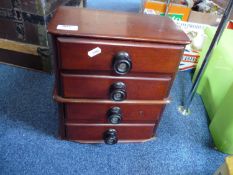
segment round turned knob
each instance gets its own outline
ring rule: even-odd
[[[108,129],[104,134],[104,142],[107,144],[112,145],[117,143],[118,141],[117,135],[117,131],[114,129]]]
[[[126,74],[131,70],[132,66],[131,57],[130,59],[129,53],[121,51],[123,52],[119,52],[114,56],[113,63],[113,67],[114,71],[116,74],[120,74],[121,75]]]
[[[110,99],[116,101],[122,101],[126,99],[127,95],[126,91],[126,87],[124,83],[122,82],[117,82],[113,84],[112,84],[110,88]]]
[[[113,124],[119,124],[121,122],[122,118],[122,113],[120,108],[118,107],[111,107],[113,108],[109,109],[108,114],[108,121]]]

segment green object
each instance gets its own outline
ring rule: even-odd
[[[209,127],[209,128],[215,144],[218,150],[228,154],[233,154],[233,107],[232,103],[233,99],[233,83],[232,85],[228,91],[222,103],[216,113]]]
[[[168,17],[174,20],[182,20],[182,19],[184,15],[185,14],[180,14],[170,13],[169,12]],[[165,16],[165,13],[161,13],[160,16]]]
[[[233,30],[225,30],[221,39],[217,46],[214,50],[210,60],[204,73],[197,89],[197,93],[201,95],[204,104],[210,119],[212,120],[216,112],[223,100],[228,90],[233,82],[233,52],[232,48]],[[200,55],[200,57],[193,79],[195,79],[198,72],[203,61],[205,55],[208,49],[216,30],[214,27],[208,27],[205,32],[207,36],[206,40],[204,44],[204,47]]]
[[[228,30],[226,29],[223,34],[221,39],[217,46],[214,48],[213,53],[204,73],[199,84],[197,91],[201,96],[207,112],[211,121],[209,128],[217,149],[225,153],[233,154],[233,90],[233,51],[232,46],[233,34],[233,30]],[[215,33],[216,29],[212,27],[211,28],[207,28],[205,32],[207,36],[196,70],[194,74],[193,80],[195,79],[205,55]]]

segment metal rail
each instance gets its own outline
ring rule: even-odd
[[[213,39],[207,52],[204,59],[200,69],[195,80],[191,89],[189,93],[187,98],[185,99],[184,100],[182,105],[178,107],[178,110],[181,114],[186,116],[190,114],[190,108],[189,108],[191,104],[202,76],[205,71],[205,69],[207,65],[211,58],[212,53],[214,48],[220,39],[222,35],[227,24],[230,14],[232,10],[233,4],[233,0],[229,0],[229,1],[224,13],[219,25]]]

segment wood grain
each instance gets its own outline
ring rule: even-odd
[[[109,76],[83,75],[79,75],[61,74],[61,78],[63,89],[63,93],[64,97],[72,98],[89,99],[110,99],[110,88],[113,83],[117,82],[121,82],[125,83],[126,87],[127,97],[128,100],[157,100],[166,98],[168,95],[171,77],[156,77],[152,78],[142,77],[119,77]]]
[[[131,140],[133,139],[129,140],[118,140],[118,143],[142,143],[152,141],[156,139],[156,138],[154,135],[152,138],[148,139],[141,139]],[[104,143],[104,140],[82,140],[78,139],[80,140],[71,140],[69,141],[77,142],[81,144],[100,144]]]
[[[54,100],[55,100],[60,103],[76,103],[78,104],[83,103],[87,103],[92,104],[92,103],[109,104],[116,104],[114,103],[121,104],[153,104],[167,104],[171,102],[170,98],[168,98],[161,100],[128,100],[116,102],[115,101],[99,99],[85,99],[69,98],[65,98],[60,96],[56,94],[53,95]]]
[[[157,122],[160,118],[161,113],[165,105],[161,104],[156,105],[152,104],[121,104],[117,103],[113,104],[106,103],[108,104],[92,103],[93,104],[85,103],[79,103],[81,104],[73,103],[67,103],[65,106],[65,114],[66,122],[87,123],[109,123],[107,118],[108,116],[108,110],[113,107],[118,107],[121,109],[122,113],[122,122],[120,123],[157,123]]]
[[[187,44],[191,41],[189,39],[183,31],[178,29],[174,22],[170,19],[166,17],[147,15],[133,13],[119,12],[104,11],[89,9],[80,9],[73,7],[60,7],[57,11],[54,17],[50,23],[48,29],[49,32],[55,35],[64,36],[71,36],[80,37],[108,39],[122,40],[155,42],[158,43],[167,43],[180,44],[182,45]],[[64,25],[73,25],[79,27],[77,31],[61,30],[57,30],[57,24]]]
[[[25,67],[29,69],[49,71],[45,65],[44,67],[44,61],[41,57],[37,55],[27,54],[20,52],[13,51],[5,49],[0,49],[0,63],[6,64],[15,65],[19,67]]]
[[[138,140],[149,139],[153,137],[154,135],[154,125],[152,124],[148,125],[150,124],[144,125],[146,124],[138,125],[116,125],[118,126],[110,125],[84,125],[80,124],[76,125],[67,123],[69,124],[66,124],[66,133],[67,139],[72,140],[77,140],[75,141],[82,140],[93,140],[91,141],[99,140],[103,140],[103,133],[109,129],[116,129],[118,138],[120,140]]]
[[[19,52],[33,55],[38,55],[37,48],[42,46],[37,45],[27,44],[23,43],[10,40],[4,39],[0,39],[0,47],[1,49],[5,49],[7,50]]]
[[[176,45],[160,44],[144,43],[120,41],[104,40],[84,39],[66,38],[58,38],[58,45],[60,52],[61,61],[61,65],[60,69],[71,70],[85,70],[92,71],[97,70],[113,72],[112,64],[114,55],[121,51],[127,52],[130,56],[132,60],[132,70],[129,72],[135,73],[139,72],[140,73],[146,72],[147,73],[172,73],[176,71],[183,53],[184,46]],[[92,58],[88,56],[88,52],[98,47],[101,49],[101,53],[93,57]]]
[[[165,17],[128,13],[123,13],[84,9],[80,9],[69,7],[61,7],[57,11],[48,28],[53,38],[55,48],[56,82],[54,98],[60,105],[60,127],[63,138],[67,140],[77,141],[81,143],[104,143],[103,136],[108,129],[116,129],[119,142],[141,142],[150,140],[153,138],[162,115],[165,105],[170,102],[169,96],[169,92],[173,82],[185,47],[190,41],[184,32],[178,29],[172,20]],[[128,52],[132,65],[132,69],[126,75],[119,75],[114,72],[113,67],[114,56],[120,52]],[[110,100],[109,93],[111,85],[117,82],[122,82],[126,85],[127,99],[123,101],[118,102]],[[122,112],[122,119],[120,124],[110,124],[108,120],[108,110],[113,107],[120,107]],[[56,25],[71,25],[78,26],[78,31],[64,30],[58,30]],[[91,58],[88,52],[98,47],[102,50]]]

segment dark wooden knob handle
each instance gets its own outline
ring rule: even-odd
[[[108,110],[108,115],[107,120],[108,118],[109,123],[115,124],[119,124],[121,122],[122,118],[122,113],[120,108],[118,107],[113,107]]]
[[[113,84],[112,84],[110,88],[110,99],[114,101],[121,101],[125,100],[127,96],[126,89],[126,85],[122,82],[117,82]]]
[[[113,63],[113,69],[115,73],[121,75],[126,74],[131,70],[132,66],[131,57],[130,59],[129,53],[121,51],[123,52],[119,52],[114,56]]]
[[[117,131],[114,129],[108,129],[104,134],[103,138],[105,143],[111,145],[116,144],[118,142]]]

